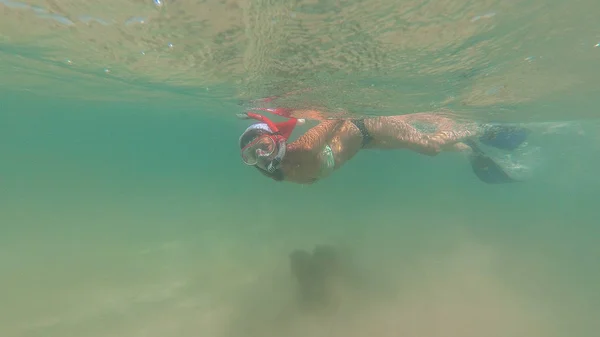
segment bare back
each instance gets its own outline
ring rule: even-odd
[[[328,150],[332,150],[330,154],[334,162],[334,166],[329,169],[334,170],[340,168],[343,164],[352,158],[361,148],[362,140],[362,136],[360,132],[352,122],[348,120],[329,120],[323,122],[307,131],[306,133],[288,146],[286,155],[282,164],[285,180],[301,183],[312,183],[323,177],[324,167],[328,165]]]
[[[452,151],[464,151],[464,144],[460,144],[460,140],[472,136],[473,132],[466,128],[457,128],[457,124],[449,118],[432,114],[422,113],[413,115],[385,116],[363,119],[365,130],[361,131],[352,120],[327,120],[310,129],[303,136],[287,146],[287,152],[281,167],[285,180],[306,184],[314,182],[342,166],[363,148],[370,149],[406,149],[432,156],[443,150]],[[419,121],[430,124],[433,128],[432,133],[423,133],[416,129],[412,124]],[[367,145],[363,143],[364,132],[368,133],[371,139]]]

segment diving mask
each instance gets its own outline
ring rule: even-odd
[[[261,135],[252,141],[241,150],[242,159],[246,165],[251,165],[249,166],[257,165],[259,161],[268,161],[272,156],[275,152],[276,146],[276,141],[269,135]]]
[[[241,149],[242,158],[245,164],[258,167],[270,173],[274,172],[278,169],[285,155],[287,146],[286,142],[298,120],[293,118],[286,122],[276,124],[266,117],[262,115],[250,112],[244,113],[237,116],[244,119],[255,119],[262,123],[254,124],[247,129],[245,134],[254,130],[262,130],[267,134],[261,134]],[[279,127],[281,127],[283,132],[281,132]]]

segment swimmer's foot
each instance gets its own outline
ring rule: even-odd
[[[472,152],[469,156],[469,160],[471,164],[474,174],[482,181],[488,184],[495,184],[512,183],[517,181],[512,178],[493,160],[489,157],[472,141],[464,142],[472,148]]]
[[[507,126],[492,124],[484,126],[485,130],[484,134],[479,139],[480,142],[486,145],[505,150],[513,150],[520,146],[527,138],[529,133],[529,130],[520,127],[512,126]]]

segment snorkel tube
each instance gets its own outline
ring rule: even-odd
[[[274,158],[269,164],[267,168],[267,172],[271,173],[275,172],[279,168],[284,157],[286,152],[286,148],[287,146],[286,141],[282,136],[278,141],[278,147],[279,147],[277,155]]]
[[[286,152],[287,143],[287,139],[290,135],[292,130],[296,123],[297,119],[291,117],[287,117],[292,121],[284,122],[286,128],[290,128],[286,133],[286,135],[283,135],[280,130],[276,123],[275,123],[265,116],[263,115],[251,112],[247,112],[243,114],[237,114],[238,118],[245,119],[254,119],[264,123],[269,127],[276,138],[277,139],[278,151],[275,157],[271,161],[267,167],[267,171],[271,173],[275,172],[279,168],[284,157]],[[290,126],[286,125],[290,123]]]

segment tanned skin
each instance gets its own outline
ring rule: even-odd
[[[468,151],[470,148],[460,140],[476,135],[476,128],[461,125],[446,117],[427,113],[407,115],[374,117],[364,119],[365,126],[372,139],[364,148],[362,145],[363,137],[358,127],[349,120],[340,119],[332,120],[324,120],[293,142],[288,144],[286,154],[282,162],[281,168],[284,180],[301,184],[311,184],[318,180],[323,159],[321,152],[327,144],[332,149],[335,161],[335,170],[339,169],[362,149],[406,149],[430,156],[434,156],[443,151]],[[423,122],[437,129],[432,133],[423,133],[414,128],[410,123]],[[317,111],[302,111],[299,115],[323,115]]]

